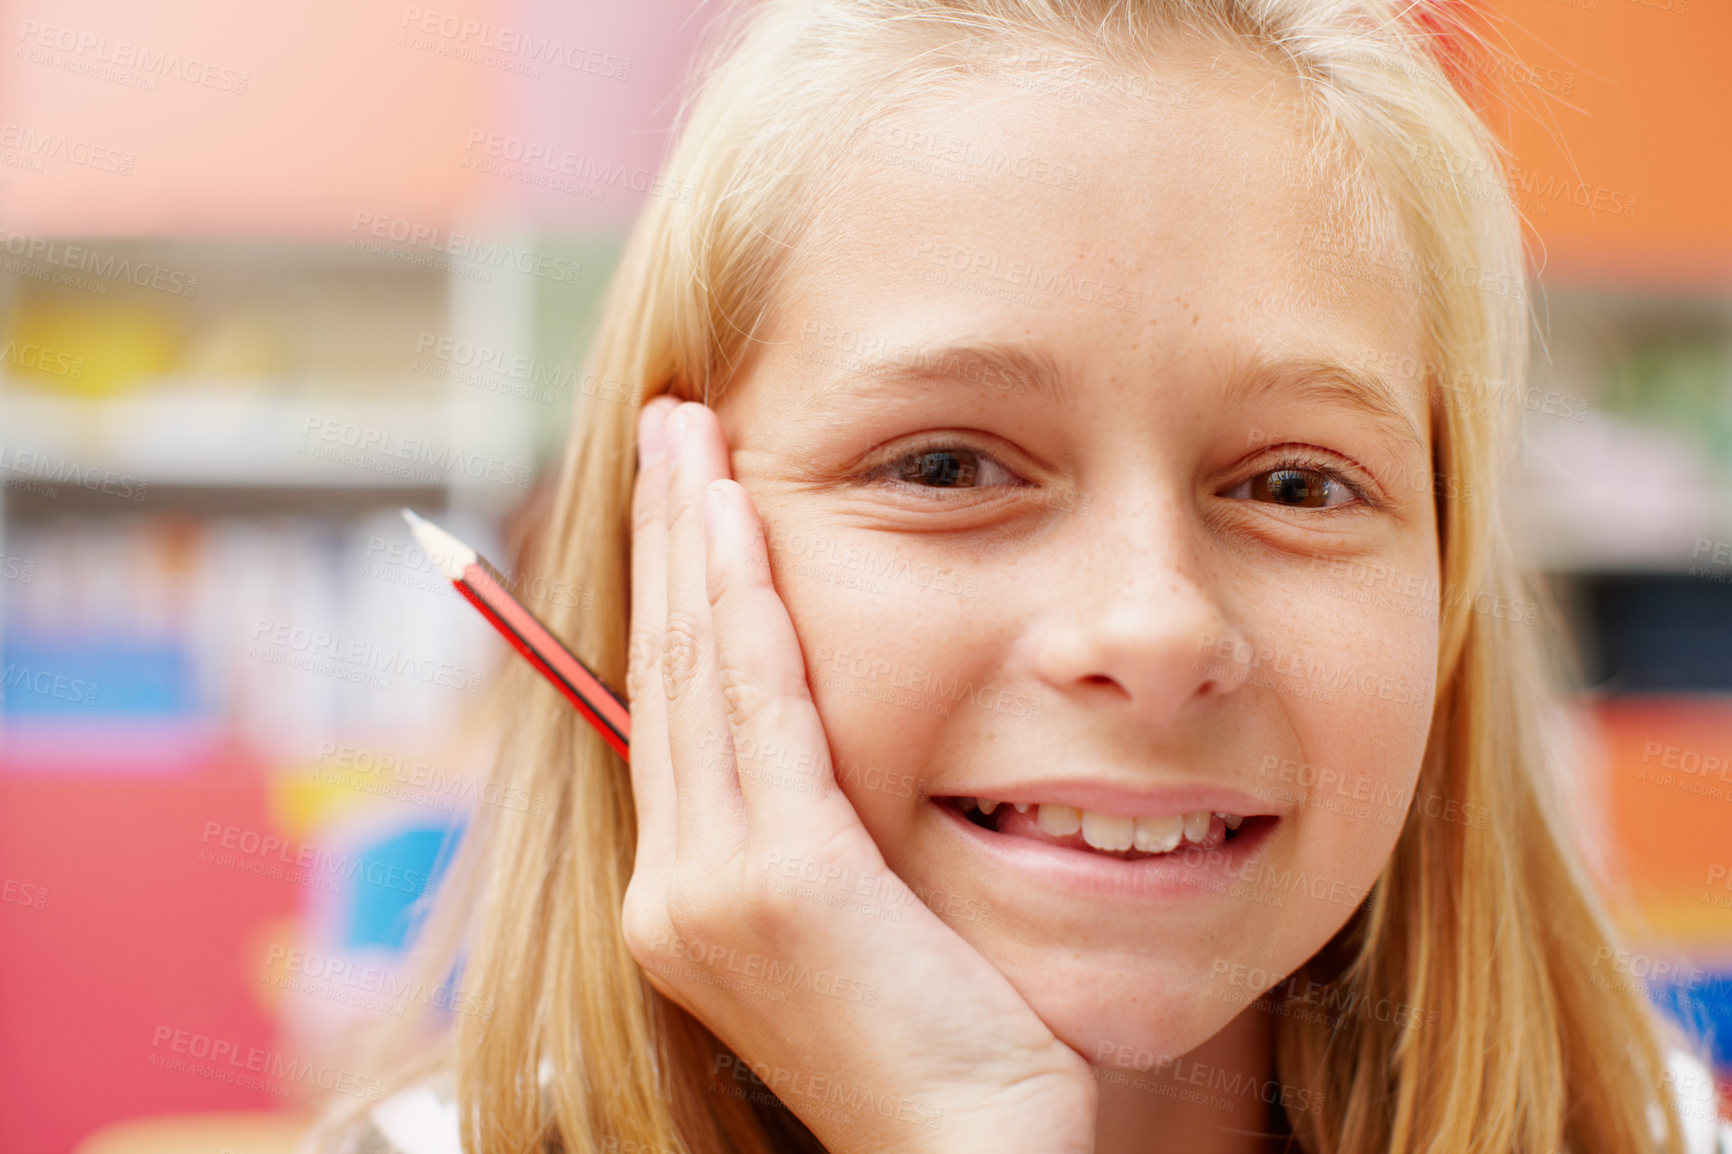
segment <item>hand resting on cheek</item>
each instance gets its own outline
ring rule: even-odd
[[[659,991],[698,1017],[835,1152],[945,1150],[1079,1152],[1092,1150],[1096,1092],[1086,1061],[1056,1038],[1001,973],[896,879],[833,776],[825,733],[807,688],[805,666],[789,614],[772,585],[761,525],[744,488],[730,478],[727,448],[716,416],[702,405],[658,400],[646,406],[639,423],[640,469],[633,498],[631,661],[632,781],[639,823],[635,866],[623,909],[627,946]],[[837,891],[846,901],[808,900],[802,893],[840,877],[876,879],[866,896]],[[734,749],[797,749],[797,770],[736,760]],[[781,884],[780,862],[798,862],[811,884]],[[872,1104],[849,1112],[837,1102]]]

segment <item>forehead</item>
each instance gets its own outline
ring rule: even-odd
[[[1092,79],[1035,88],[1014,73],[973,77],[868,125],[823,202],[789,269],[769,340],[793,340],[826,325],[862,334],[876,344],[917,348],[947,341],[956,331],[1048,344],[1060,360],[1100,358],[1107,349],[1143,358],[1316,358],[1363,363],[1374,353],[1418,351],[1418,298],[1388,272],[1406,267],[1395,217],[1369,180],[1321,147],[1297,78],[1245,50],[1190,41],[1175,45],[1150,83],[1109,86]]]

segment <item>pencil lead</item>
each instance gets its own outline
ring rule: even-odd
[[[401,511],[414,537],[428,555],[434,566],[450,580],[460,580],[467,566],[477,561],[478,555],[475,550],[438,526],[404,507]]]

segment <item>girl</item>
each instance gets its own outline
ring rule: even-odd
[[[1641,993],[1606,973],[1613,933],[1573,845],[1543,725],[1555,709],[1537,598],[1514,563],[1500,508],[1527,352],[1519,229],[1492,140],[1465,98],[1476,58],[1430,7],[1371,0],[769,0],[736,27],[690,111],[667,175],[694,197],[652,201],[629,240],[593,351],[595,372],[642,386],[645,406],[581,405],[555,504],[528,565],[597,592],[594,614],[540,607],[576,651],[631,697],[630,769],[534,674],[515,668],[504,783],[552,805],[479,813],[434,923],[436,966],[493,1006],[433,1034],[396,1095],[338,1138],[351,1149],[521,1151],[1546,1152],[1682,1151],[1713,1115],[1686,1093]]]

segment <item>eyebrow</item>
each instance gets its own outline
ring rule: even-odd
[[[990,341],[972,341],[938,346],[907,346],[894,356],[863,359],[828,376],[809,393],[804,403],[809,405],[838,390],[863,382],[887,385],[917,385],[925,387],[943,383],[973,383],[985,388],[1018,388],[1022,386],[1058,405],[1071,400],[1070,384],[1050,355],[1021,344]],[[968,375],[978,368],[978,377]]]
[[[1402,391],[1381,374],[1360,371],[1338,361],[1306,357],[1275,359],[1258,358],[1241,366],[1230,378],[1222,398],[1226,404],[1248,405],[1276,393],[1298,400],[1342,406],[1423,449],[1428,440],[1402,403]]]
[[[898,356],[868,358],[834,372],[811,390],[804,403],[810,406],[831,393],[864,382],[886,385],[933,385],[943,383],[980,383],[966,374],[977,365],[990,380],[1026,384],[1031,391],[1055,404],[1065,404],[1073,397],[1070,383],[1050,354],[1016,342],[974,341],[938,346],[908,346]],[[1277,393],[1296,399],[1343,406],[1423,448],[1427,440],[1402,404],[1401,391],[1380,374],[1358,370],[1338,361],[1314,357],[1256,358],[1241,364],[1230,377],[1220,400],[1227,405],[1251,404]]]

